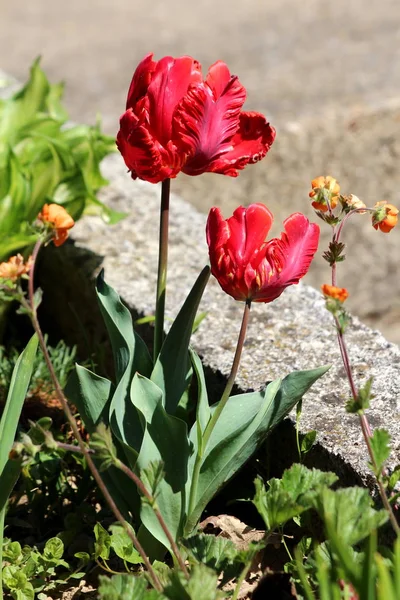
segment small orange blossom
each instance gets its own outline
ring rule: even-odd
[[[348,292],[346,288],[342,288],[326,284],[325,284],[321,286],[322,293],[327,297],[329,297],[338,300],[343,303],[348,297]]]
[[[0,279],[6,279],[10,280],[14,282],[20,277],[25,274],[29,273],[32,264],[31,257],[29,257],[25,264],[24,260],[21,254],[17,254],[17,255],[10,257],[8,261],[0,263]]]
[[[311,184],[312,190],[309,194],[309,198],[315,198],[311,205],[316,209],[326,213],[328,210],[327,195],[331,209],[334,209],[337,205],[339,197],[340,187],[336,180],[330,176],[320,176],[312,180]]]
[[[391,231],[392,228],[396,226],[398,220],[398,216],[399,210],[393,205],[386,202],[388,201],[381,201],[376,203],[374,207],[375,211],[373,214],[372,221],[373,226],[375,229],[379,229],[383,232],[387,233]]]
[[[68,237],[69,231],[74,225],[74,220],[62,206],[52,203],[54,204],[45,204],[38,216],[39,219],[53,231],[53,240],[55,245],[58,246],[62,245]]]

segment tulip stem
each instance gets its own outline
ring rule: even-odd
[[[168,252],[169,205],[170,191],[170,179],[166,179],[162,183],[160,215],[159,246],[158,271],[157,284],[155,318],[154,343],[153,352],[154,362],[156,362],[158,356],[164,339],[164,321],[167,274]]]
[[[193,473],[191,485],[189,507],[189,516],[194,511],[197,498],[198,481],[203,457],[209,440],[219,418],[230,396],[237,374],[246,335],[250,312],[251,300],[246,300],[241,326],[234,358],[229,376],[224,390],[220,400],[217,405],[205,429],[202,439],[198,441],[198,448]]]

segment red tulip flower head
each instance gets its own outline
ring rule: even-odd
[[[257,162],[265,156],[274,140],[276,132],[261,113],[241,111],[247,93],[236,76],[231,75],[226,63],[218,61],[211,66],[204,80],[200,64],[190,56],[175,58],[167,56],[157,62],[153,60],[153,55],[149,54],[144,58],[135,71],[128,93],[126,109],[120,120],[120,129],[117,136],[117,145],[133,178],[139,178],[155,183],[174,177],[181,171],[189,175],[196,175],[206,172],[213,172],[235,177],[247,164]]]
[[[319,227],[315,224],[311,224],[305,216],[299,213],[293,214],[284,221],[284,231],[279,238],[265,241],[273,220],[271,212],[263,204],[255,203],[246,208],[242,206],[236,209],[232,217],[224,220],[219,208],[211,208],[207,223],[207,238],[212,272],[225,292],[238,301],[270,302],[279,297],[286,287],[297,283],[307,272],[318,246],[319,236]]]

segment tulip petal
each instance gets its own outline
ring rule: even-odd
[[[158,61],[149,86],[147,91],[147,95],[149,102],[149,115],[150,127],[153,135],[164,147],[172,138],[172,121],[174,110],[186,93],[190,85],[202,81],[201,66],[196,60],[189,56],[185,56],[178,58],[169,57],[167,56]]]
[[[239,127],[239,115],[246,96],[245,88],[241,85],[237,77],[231,77],[217,99],[214,98],[214,92],[220,92],[215,81],[213,83],[213,89],[205,83],[192,85],[176,109],[173,121],[173,142],[189,155],[183,170],[187,175],[196,175],[206,172],[214,171],[213,164],[222,155],[232,149],[232,139]]]
[[[296,213],[288,217],[284,222],[285,232],[281,234],[282,251],[284,256],[284,264],[280,274],[280,279],[285,280],[287,285],[297,283],[307,272],[318,246],[320,229],[318,225],[311,223],[302,213]]]
[[[153,53],[150,53],[140,62],[135,71],[131,82],[127,97],[126,109],[134,108],[138,100],[143,97],[146,93],[157,65],[157,62],[153,61]]]
[[[232,77],[229,70],[228,66],[222,61],[218,61],[211,65],[209,69],[206,77],[205,82],[213,93],[214,99],[217,100],[223,93],[227,84],[228,84]]]
[[[152,137],[147,127],[141,123],[137,117],[130,108],[122,116],[120,122],[120,129],[118,133],[116,142],[133,179],[139,178],[153,183],[157,183],[169,178],[174,178],[179,172],[181,167],[180,158],[175,148],[170,142],[165,149]]]
[[[221,211],[218,207],[212,207],[209,213],[206,226],[206,233],[207,243],[212,250],[219,248],[225,244],[229,238],[230,234],[228,223],[223,217]]]
[[[280,296],[286,287],[292,284],[296,284],[307,272],[314,255],[318,247],[319,235],[319,226],[311,223],[304,215],[297,213],[292,215],[284,221],[285,232],[281,233],[281,238],[276,238],[267,243],[265,247],[265,258],[257,269],[259,275],[260,285],[253,298],[256,302],[270,302]]]
[[[232,149],[224,154],[213,163],[211,170],[214,172],[235,177],[238,175],[237,170],[242,170],[249,164],[254,164],[263,158],[269,150],[275,138],[276,133],[274,128],[267,122],[265,117],[261,114],[256,112],[242,112],[240,115],[240,124],[237,132],[231,141]]]
[[[235,258],[235,262],[245,265],[251,261],[259,251],[269,232],[273,219],[272,214],[266,206],[260,203],[255,203],[246,208],[242,207],[238,207],[227,221],[230,231],[230,236],[226,246]]]

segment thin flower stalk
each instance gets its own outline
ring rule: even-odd
[[[121,524],[137,550],[141,556],[154,586],[158,591],[162,591],[162,585],[137,537],[130,529],[126,521],[114,501],[104,483],[80,434],[78,426],[74,417],[71,411],[56,374],[48,352],[42,331],[37,316],[34,294],[34,273],[37,257],[43,241],[39,239],[34,248],[32,255],[32,263],[28,286],[28,293],[29,303],[27,307],[29,310],[33,326],[38,336],[40,345],[58,398],[63,408],[65,414],[82,453],[85,457],[88,466],[95,480],[102,492],[106,501],[116,518]]]
[[[189,508],[189,514],[194,510],[196,500],[199,477],[203,456],[212,433],[219,418],[229,398],[235,381],[239,366],[246,335],[250,312],[251,304],[251,300],[246,300],[245,306],[240,330],[237,345],[230,373],[224,390],[220,400],[210,420],[205,429],[203,438],[199,442],[197,454],[193,471],[192,482],[190,493]]]
[[[344,367],[353,399],[356,403],[359,397],[359,393],[355,384],[350,361],[345,341],[342,327],[337,317],[338,316],[334,316],[335,325],[337,330],[338,342]],[[400,536],[400,528],[390,503],[387,497],[382,480],[382,476],[386,473],[383,469],[380,474],[376,477],[380,495],[383,504],[388,513],[389,518],[396,535]],[[376,472],[376,461],[370,441],[372,435],[372,431],[366,414],[361,409],[358,413],[361,428],[371,462]],[[344,223],[350,215],[367,209],[363,209],[357,209],[350,212],[346,215],[338,227],[334,228],[332,240],[333,243],[339,243]],[[332,266],[332,286],[337,286],[336,263],[335,261]]]
[[[156,299],[155,320],[153,357],[155,362],[160,352],[164,337],[164,321],[165,309],[166,289],[167,275],[168,253],[169,210],[170,186],[170,179],[166,179],[162,183],[160,214],[159,249]]]

